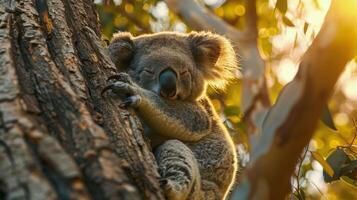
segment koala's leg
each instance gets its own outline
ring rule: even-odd
[[[161,177],[160,181],[165,194],[168,200],[183,200],[188,199],[197,200],[202,199],[201,194],[202,196],[200,181],[201,183],[199,171],[198,164],[191,150],[183,143],[177,140],[168,140],[158,147],[155,151],[155,156],[158,164],[159,170]]]

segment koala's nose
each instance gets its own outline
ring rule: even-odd
[[[176,97],[177,89],[177,75],[172,69],[168,68],[161,72],[159,76],[160,91],[160,95],[163,97],[173,99]]]

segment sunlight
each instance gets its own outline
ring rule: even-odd
[[[152,14],[157,18],[164,18],[168,16],[168,8],[165,2],[158,2],[156,6],[152,9]]]
[[[179,32],[186,32],[187,28],[185,24],[181,22],[178,22],[173,25],[173,30]]]
[[[114,4],[117,5],[121,5],[122,1],[123,0],[113,0]]]
[[[348,115],[346,113],[340,112],[342,113],[337,113],[334,118],[334,119],[337,125],[338,124],[340,126],[347,125],[347,124],[349,121]]]
[[[342,90],[346,97],[350,99],[351,100],[357,100],[357,77],[354,77],[350,79],[345,82],[342,87]]]
[[[204,3],[209,6],[214,7],[218,7],[224,3],[226,1],[224,0],[204,0]]]
[[[324,183],[322,173],[323,169],[321,165],[316,161],[312,161],[312,166],[313,170],[311,170],[306,173],[306,177],[311,185],[312,184],[313,184],[317,186],[319,190],[323,191],[323,192],[327,190],[326,184]],[[316,188],[314,187],[307,187],[309,193],[316,193],[318,192]]]
[[[357,65],[355,61],[351,61],[346,65],[345,70],[340,77],[338,82],[337,85],[339,86],[337,87],[341,89],[343,93],[348,99],[353,100],[357,100],[357,78],[355,72],[357,69]]]
[[[307,3],[305,4],[306,8],[306,12],[304,13],[305,17],[305,20],[309,23],[313,25],[317,28],[318,27],[322,27],[321,26],[324,20],[324,16],[325,16],[330,6],[331,2],[331,0],[320,0],[315,2],[317,2],[317,4],[313,3],[312,4],[310,0],[309,2],[311,3]],[[311,12],[311,10],[314,10],[314,12]],[[320,29],[318,28],[317,32]],[[307,2],[306,0],[304,1]]]
[[[284,59],[280,61],[279,65],[275,68],[279,83],[284,85],[285,84],[288,82],[290,82],[294,77],[297,72],[298,68],[297,64],[295,63],[290,59]]]
[[[286,59],[281,61],[276,68],[275,72],[278,79],[281,84],[285,84],[291,80],[292,80],[297,70],[297,65],[301,57],[305,53],[312,41],[316,36],[321,27],[330,5],[331,0],[323,0],[317,1],[318,5],[314,4],[311,0],[291,0],[289,2],[286,17],[290,19],[294,19],[294,27],[286,26],[282,20],[280,21],[281,33],[270,38],[273,45],[274,54],[283,54]],[[269,6],[274,8],[275,6],[276,0],[269,0]],[[308,26],[306,32],[304,32],[304,27],[307,22]],[[277,13],[278,16],[282,14]]]

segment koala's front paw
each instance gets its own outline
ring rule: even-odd
[[[170,179],[164,179],[160,180],[161,187],[163,190],[165,195],[168,200],[183,200],[187,198],[188,192],[183,186],[178,183]]]
[[[108,77],[107,81],[109,82],[114,81],[119,81],[127,83],[133,85],[133,82],[130,77],[127,73],[119,73],[114,75],[113,75],[109,77]]]
[[[112,76],[108,78],[109,84],[102,90],[102,94],[103,96],[106,91],[110,90],[117,95],[122,99],[121,107],[127,107],[129,106],[134,108],[138,107],[141,101],[141,95],[139,94],[139,90],[138,86],[133,83],[130,78],[128,74],[123,73],[119,73],[119,74]]]

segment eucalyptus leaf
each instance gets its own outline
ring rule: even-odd
[[[354,160],[350,162],[344,166],[341,170],[341,176],[346,175],[353,172],[353,171],[357,169],[357,160]]]
[[[284,15],[282,19],[284,24],[291,27],[294,27],[294,25],[292,21],[288,18],[285,16]]]
[[[284,15],[286,12],[288,7],[287,0],[277,0],[276,5],[276,9],[278,9],[278,11]]]
[[[316,8],[320,10],[321,8],[320,4],[318,0],[313,0],[313,2]]]
[[[305,200],[306,198],[305,192],[301,189],[299,189],[298,192],[298,199],[301,200]]]
[[[337,129],[333,120],[332,115],[330,111],[330,110],[326,104],[323,109],[323,113],[320,119],[321,119],[322,122],[328,127],[333,130],[337,131]]]
[[[304,25],[304,34],[306,34],[309,26],[309,23],[305,22]]]
[[[225,115],[228,116],[238,116],[241,112],[240,113],[240,108],[237,106],[227,106],[224,110]]]
[[[322,155],[321,155],[317,152],[311,152],[313,157],[314,157],[314,159],[320,163],[324,170],[324,172],[325,172],[331,177],[335,176],[334,175],[334,171],[328,162],[324,159]]]
[[[329,154],[326,160],[327,162],[332,168],[334,172],[334,174],[333,176],[329,176],[325,171],[323,172],[324,180],[324,181],[328,183],[339,179],[341,175],[341,170],[346,162],[347,161],[350,159],[348,157],[344,150],[340,148],[336,148]]]
[[[351,186],[357,188],[357,180],[351,178],[347,176],[342,176],[341,179],[344,183],[346,183]]]

